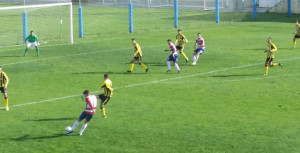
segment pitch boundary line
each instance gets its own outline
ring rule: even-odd
[[[247,65],[237,66],[229,68],[220,69],[206,72],[198,73],[190,75],[180,77],[176,77],[174,78],[157,80],[141,83],[140,83],[129,85],[114,88],[114,90],[118,90],[120,89],[132,87],[145,85],[158,83],[162,82],[167,81],[177,80],[187,78],[209,74],[219,72],[227,71],[237,69],[245,68],[259,65],[264,64],[261,62],[259,63],[251,64]],[[72,95],[56,98],[44,100],[32,102],[20,104],[9,106],[12,107],[16,107],[29,105],[42,103],[54,101],[59,100],[76,97],[78,96],[78,97],[82,94],[75,94],[77,95]],[[295,57],[297,58],[283,59],[278,61],[284,61],[299,60],[300,58],[300,57]],[[100,92],[102,91],[94,91],[91,93],[95,93]],[[4,109],[4,107],[0,107],[0,109]]]

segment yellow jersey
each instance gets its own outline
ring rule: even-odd
[[[104,91],[104,95],[107,97],[112,97],[113,93],[112,83],[110,79],[106,79],[101,86],[102,89],[103,87]]]
[[[180,47],[184,47],[184,46],[187,41],[186,37],[182,34],[178,34],[177,36],[176,34],[176,38],[175,45]]]
[[[134,57],[142,57],[142,51],[140,45],[137,43],[133,44],[134,46],[134,55],[133,53]]]
[[[300,24],[298,25],[296,25],[296,35],[300,36]]]
[[[274,52],[277,51],[277,48],[275,44],[273,43],[268,43],[267,56],[268,57],[274,58],[275,56],[274,57]]]
[[[9,83],[9,79],[6,73],[2,71],[1,73],[0,71],[0,87],[7,87],[8,83]]]

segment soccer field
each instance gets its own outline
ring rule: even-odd
[[[10,108],[8,112],[4,110],[4,98],[0,96],[0,153],[75,153],[90,152],[113,153],[213,153],[297,153],[300,149],[300,107],[299,103],[300,96],[299,85],[300,45],[295,49],[290,49],[295,28],[294,22],[300,15],[288,18],[286,14],[258,14],[258,21],[252,21],[251,14],[222,12],[220,24],[214,24],[214,12],[205,12],[193,10],[180,10],[179,26],[189,41],[186,46],[185,51],[190,59],[190,63],[185,63],[184,58],[179,54],[179,65],[182,71],[177,75],[174,65],[171,72],[166,73],[167,67],[166,60],[169,53],[162,51],[168,48],[167,39],[174,39],[178,29],[173,29],[173,9],[135,9],[134,33],[128,34],[128,13],[126,8],[84,7],[84,20],[85,38],[78,39],[77,14],[74,14],[74,44],[54,43],[49,42],[40,46],[40,57],[36,57],[35,49],[31,48],[27,56],[23,58],[24,46],[0,47],[0,64],[9,77],[8,93]],[[66,136],[64,128],[75,123],[85,106],[80,97],[83,90],[88,89],[96,94],[102,93],[101,85],[104,73],[108,73],[113,83],[114,95],[106,106],[107,118],[103,119],[99,108],[82,136],[78,135],[82,122],[72,134]],[[270,67],[268,76],[264,76],[264,63],[268,37],[272,37],[279,50],[275,53],[275,61],[281,62],[283,67]],[[133,51],[131,40],[133,36],[142,47],[144,63],[150,68],[148,73],[136,63],[132,73],[125,72],[129,69]],[[191,67],[194,41],[200,31],[206,42],[206,51],[200,57],[196,66]]]

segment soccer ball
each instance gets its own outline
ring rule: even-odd
[[[71,131],[72,131],[72,127],[68,126],[65,128],[65,130],[67,134]]]

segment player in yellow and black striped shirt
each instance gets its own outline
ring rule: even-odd
[[[9,83],[9,79],[6,73],[2,71],[2,67],[0,65],[0,89],[1,93],[3,93],[5,101],[5,103],[6,111],[10,110],[9,109],[8,104],[7,87],[8,83]]]
[[[300,37],[300,26],[298,21],[296,21],[296,30],[294,34],[295,34],[293,40],[293,44],[292,48],[295,48],[296,46],[296,39],[299,39]]]
[[[188,62],[188,58],[184,52],[184,48],[185,44],[188,40],[187,39],[180,29],[178,29],[178,35],[177,33],[176,38],[175,45],[177,50],[180,51],[180,55],[181,53],[184,58],[185,58],[186,62]]]
[[[268,75],[268,69],[270,65],[270,67],[277,66],[281,66],[282,68],[282,64],[280,63],[273,63],[273,59],[275,58],[274,52],[277,51],[277,48],[275,44],[273,43],[271,38],[269,36],[268,41],[268,46],[266,50],[265,51],[267,54],[267,58],[265,62],[265,74],[263,75]]]
[[[131,61],[131,65],[130,70],[126,71],[128,72],[132,72],[133,70],[135,61],[138,61],[139,65],[141,65],[144,69],[145,67],[145,72],[148,72],[149,68],[142,62],[142,51],[140,45],[136,42],[135,38],[132,38],[132,43],[134,47],[134,51],[132,60]]]
[[[103,117],[106,118],[106,112],[104,106],[105,105],[106,105],[112,96],[113,94],[112,81],[109,79],[108,74],[104,74],[104,81],[102,85],[101,84],[101,88],[105,89],[104,90],[104,93],[99,95],[99,98],[101,101],[100,107],[102,112]]]

